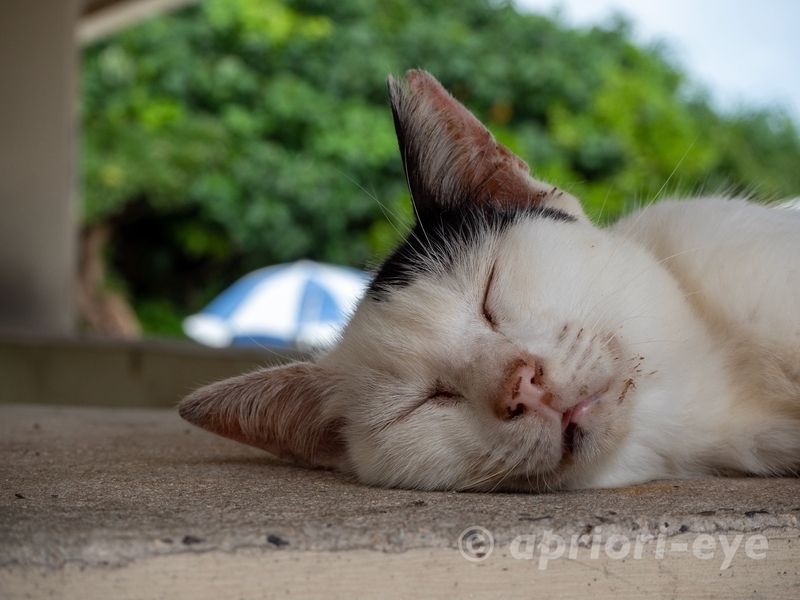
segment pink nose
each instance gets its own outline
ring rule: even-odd
[[[547,390],[537,383],[537,374],[534,367],[524,364],[513,372],[510,378],[511,387],[504,399],[505,418],[513,418],[534,411],[548,411],[551,395]]]

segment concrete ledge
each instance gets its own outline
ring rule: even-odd
[[[305,355],[291,350],[264,348],[240,348],[214,349],[183,341],[155,340],[130,341],[105,338],[56,338],[1,336],[0,341],[0,403],[22,403],[79,406],[152,407],[173,407],[186,394],[199,386],[257,368],[302,359]]]
[[[800,589],[800,479],[714,478],[686,481],[664,481],[633,488],[533,495],[438,493],[368,488],[336,473],[298,468],[278,461],[263,452],[213,436],[186,424],[171,410],[74,408],[4,405],[0,413],[0,597],[284,597],[288,595],[331,597],[468,596],[545,595],[590,592],[593,597],[636,597],[653,592],[672,596],[796,598]],[[574,559],[569,548],[540,571],[541,546],[531,546],[531,559],[515,558],[511,547],[519,535],[536,535],[537,543],[547,531],[576,542]],[[494,551],[489,555],[474,543],[473,563],[458,551],[461,532],[479,525],[493,534]],[[620,537],[608,545],[611,535],[625,536],[631,545],[627,556],[618,558]],[[735,546],[739,542],[727,566],[725,549]],[[698,558],[695,545],[704,533],[699,550],[708,559]],[[639,559],[635,557],[636,539],[642,540]],[[517,543],[516,555],[528,548]]]
[[[769,560],[749,560],[741,548],[727,570],[710,561],[672,554],[656,559],[654,547],[647,547],[639,559],[615,560],[602,553],[594,560],[589,549],[582,549],[577,558],[551,561],[540,571],[538,560],[516,560],[507,553],[477,564],[466,561],[454,549],[414,549],[401,553],[385,553],[363,550],[331,552],[253,551],[194,553],[142,559],[120,569],[85,569],[73,564],[59,570],[32,568],[17,570],[0,569],[0,588],[15,598],[27,593],[34,597],[98,599],[183,598],[213,598],[219,600],[250,598],[321,598],[332,599],[375,598],[397,599],[418,598],[631,598],[797,598],[798,554],[790,550],[800,543],[798,536],[770,536]],[[692,544],[693,535],[683,534],[673,539],[674,544]]]

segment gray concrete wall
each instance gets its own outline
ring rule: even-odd
[[[76,240],[75,224],[77,55],[75,26],[79,5],[78,0],[1,0],[0,5],[0,330],[24,331],[54,334],[71,333],[74,326],[74,302],[73,298]]]
[[[264,349],[215,349],[179,341],[128,341],[108,339],[72,339],[17,337],[0,337],[0,403],[44,404],[74,406],[141,407],[174,407],[184,395],[202,385],[260,367],[303,358],[301,353],[286,351],[277,352]]]

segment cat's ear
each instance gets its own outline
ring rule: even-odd
[[[503,209],[525,208],[535,206],[548,206],[581,218],[585,217],[579,202],[571,195],[531,177],[526,163],[507,148],[497,142],[490,132],[431,75],[424,71],[412,70],[406,73],[406,85],[390,77],[388,81],[389,93],[399,145],[409,187],[416,210],[421,215],[440,212],[467,202],[478,205],[494,204]]]
[[[215,433],[265,450],[277,456],[313,466],[339,467],[344,462],[345,446],[340,429],[342,423],[326,415],[325,405],[330,399],[334,385],[333,376],[323,368],[311,363],[296,363],[286,366],[259,370],[212,384],[197,390],[182,401],[178,408],[180,415],[191,423]]]

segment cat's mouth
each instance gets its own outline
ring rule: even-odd
[[[581,425],[585,420],[587,415],[593,406],[601,400],[603,392],[591,396],[565,411],[562,415],[561,427],[562,429],[562,446],[564,454],[564,458],[570,459],[580,445],[583,435],[583,430]]]
[[[576,447],[576,442],[578,441],[580,434],[578,425],[573,422],[569,422],[563,432],[563,436],[562,445],[565,457],[571,457],[575,451]]]

